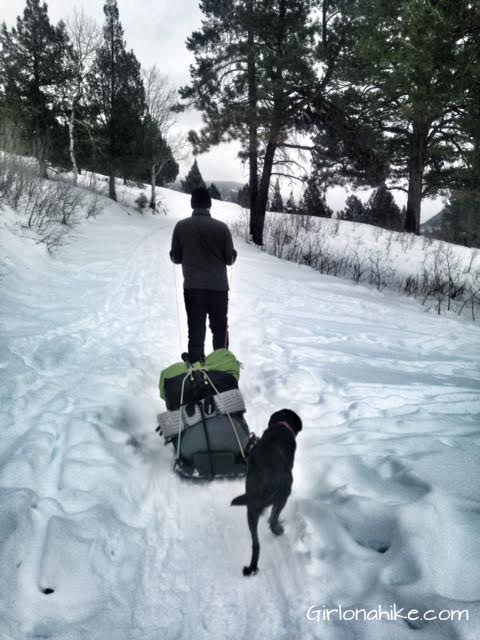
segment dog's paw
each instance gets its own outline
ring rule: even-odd
[[[278,522],[274,523],[270,522],[270,528],[273,534],[277,536],[283,535],[284,531],[284,527],[279,523]]]
[[[243,569],[243,575],[245,576],[256,575],[258,571],[258,567],[253,569],[250,567],[245,566]]]

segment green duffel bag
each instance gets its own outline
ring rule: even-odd
[[[175,363],[162,371],[160,377],[159,386],[161,399],[165,400],[168,410],[177,410],[181,406],[197,400],[208,395],[224,392],[238,387],[238,382],[240,375],[240,363],[232,352],[227,349],[223,348],[214,351],[206,357],[204,363],[196,362],[192,365],[182,362]]]

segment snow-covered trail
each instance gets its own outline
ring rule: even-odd
[[[163,409],[157,389],[159,371],[178,358],[179,349],[173,268],[167,256],[173,224],[185,211],[184,195],[171,194],[172,217],[131,217],[113,205],[98,219],[84,224],[54,262],[34,248],[19,261],[20,246],[9,236],[3,271],[0,356],[2,441],[0,447],[0,566],[4,587],[0,592],[0,639],[47,638],[58,640],[131,640],[233,638],[409,639],[478,638],[480,581],[479,506],[480,330],[471,323],[426,314],[412,301],[352,285],[270,257],[242,243],[231,278],[231,330],[233,351],[245,365],[241,380],[250,427],[261,433],[271,412],[286,405],[298,411],[304,421],[296,462],[294,493],[285,511],[286,536],[274,539],[262,520],[260,574],[246,581],[240,570],[249,557],[250,543],[244,510],[229,508],[230,499],[242,491],[242,481],[192,485],[171,473],[172,453],[153,432],[156,414]],[[311,622],[305,616],[310,605],[372,607],[393,604],[417,608],[470,608],[470,622]],[[178,291],[184,341],[186,334],[182,300]]]
[[[9,318],[4,318],[5,338],[3,352],[7,429],[1,461],[2,513],[8,524],[1,553],[8,591],[2,610],[11,637],[121,638],[202,637],[218,631],[232,612],[239,611],[245,635],[250,635],[250,618],[259,596],[238,590],[241,563],[250,550],[243,509],[233,514],[228,502],[241,490],[241,482],[196,486],[181,481],[171,473],[172,453],[153,432],[156,413],[163,408],[157,390],[159,369],[178,358],[179,349],[173,268],[167,256],[174,220],[129,218],[115,210],[82,230],[80,237],[65,250],[54,272],[24,270],[28,275],[28,300],[16,281],[11,281]],[[263,609],[272,611],[268,625],[288,622],[288,612],[281,614],[267,596]],[[96,620],[92,629],[86,621]]]

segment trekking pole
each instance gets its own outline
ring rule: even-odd
[[[176,275],[175,264],[172,264],[173,272],[174,284],[176,304],[177,314],[177,325],[179,341],[179,348],[180,348],[179,352],[182,353],[182,340],[181,329],[180,312],[178,298],[178,293],[177,280]]]

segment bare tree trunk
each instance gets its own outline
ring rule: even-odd
[[[43,179],[48,179],[47,163],[46,156],[46,134],[44,124],[40,116],[36,115],[35,118],[35,130],[34,147],[39,169],[39,177]]]
[[[254,0],[249,0],[248,5],[249,22],[247,40],[248,38],[247,70],[248,76],[248,92],[249,114],[248,122],[249,132],[249,184],[250,206],[250,237],[254,237],[254,233],[258,191],[258,142],[257,119],[257,90],[256,67],[256,57],[254,31]]]
[[[95,22],[86,16],[83,10],[78,11],[75,7],[72,16],[67,22],[67,30],[72,48],[73,59],[75,60],[74,71],[75,84],[70,106],[71,110],[68,121],[69,139],[69,152],[73,175],[73,182],[76,186],[81,170],[77,164],[76,126],[76,120],[78,112],[77,107],[81,102],[86,77],[91,70],[97,51],[101,46],[100,31]]]
[[[46,131],[40,117],[36,116],[36,127],[34,145],[35,156],[38,162],[39,173],[39,177],[43,179],[48,179],[48,165],[46,157]]]
[[[263,246],[263,235],[265,216],[268,203],[269,188],[275,153],[278,145],[278,130],[272,130],[269,141],[267,144],[263,166],[262,174],[259,187],[254,221],[252,233],[253,242],[259,246]]]
[[[110,174],[109,179],[109,196],[112,200],[116,201],[117,200],[116,191],[115,180],[115,176]]]
[[[75,133],[74,129],[75,121],[75,108],[77,99],[77,95],[72,101],[72,106],[69,120],[68,124],[69,134],[69,149],[70,157],[72,165],[73,179],[73,184],[77,186],[78,178],[78,168],[76,160],[75,151]]]
[[[425,156],[425,151],[427,135],[425,128],[414,123],[411,141],[411,149],[408,168],[409,172],[408,194],[405,224],[405,230],[420,235],[420,222]]]
[[[45,156],[46,131],[45,122],[45,113],[42,109],[42,103],[40,90],[39,53],[38,48],[35,48],[33,56],[33,106],[35,115],[34,118],[34,133],[33,138],[35,155],[38,162],[40,178],[48,179],[47,164]]]
[[[39,165],[39,176],[44,179],[48,179],[47,163],[44,157],[42,156],[38,159]]]
[[[151,170],[151,192],[150,205],[149,205],[152,210],[156,211],[156,165],[152,163]]]
[[[110,115],[109,130],[110,136],[110,156],[109,179],[109,196],[112,200],[117,201],[115,182],[115,156],[116,152],[115,109],[115,91],[116,93],[115,76],[114,39],[113,26],[111,24],[110,33],[110,110],[111,108]]]
[[[268,139],[265,154],[255,210],[255,219],[253,225],[252,239],[255,244],[262,246],[265,216],[267,205],[274,158],[279,143],[282,126],[282,121],[288,106],[285,101],[282,78],[283,69],[281,63],[283,52],[285,34],[286,0],[280,0],[278,8],[280,23],[277,35],[276,51],[278,58],[277,66],[272,71],[272,80],[275,86],[274,90],[273,109]]]

